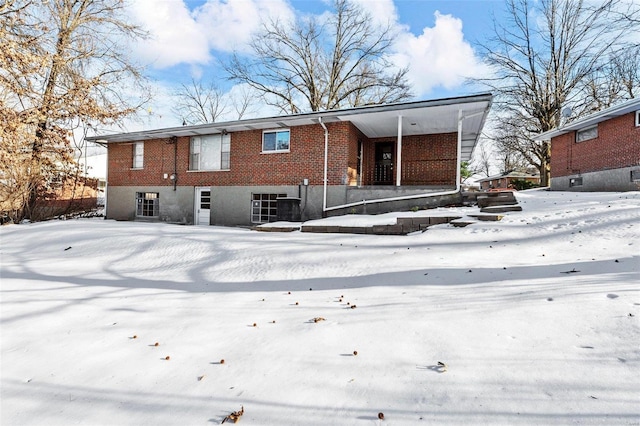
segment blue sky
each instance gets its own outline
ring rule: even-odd
[[[150,125],[163,127],[179,124],[170,112],[171,94],[182,83],[187,83],[192,79],[208,81],[215,78],[224,91],[234,91],[233,83],[226,81],[220,62],[225,61],[233,50],[248,53],[247,43],[259,26],[260,20],[270,16],[287,19],[309,14],[320,15],[330,10],[330,2],[323,0],[132,0],[132,17],[150,32],[150,39],[131,47],[133,56],[140,62],[147,65],[147,73],[152,79],[156,97],[149,110],[150,121],[161,121]],[[390,56],[397,65],[410,67],[409,78],[416,99],[428,99],[462,95],[478,91],[482,88],[465,86],[465,77],[479,77],[488,75],[488,70],[482,63],[477,47],[477,41],[485,41],[490,34],[493,16],[499,17],[505,3],[500,0],[351,0],[363,6],[370,14],[373,21],[391,23],[398,35]],[[254,112],[258,115],[271,113],[267,110]]]

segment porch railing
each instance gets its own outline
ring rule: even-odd
[[[440,160],[419,160],[403,161],[401,175],[401,186],[407,186],[436,185],[455,185],[456,171],[456,159],[452,159]],[[372,170],[366,170],[362,175],[362,185],[395,185],[396,181],[395,168],[391,165],[376,164]]]

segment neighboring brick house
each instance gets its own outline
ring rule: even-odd
[[[470,96],[253,119],[92,137],[90,141],[106,144],[108,153],[106,218],[120,220],[157,220],[189,224],[249,225],[278,220],[278,207],[287,206],[303,220],[354,212],[376,213],[419,206],[434,206],[459,200],[460,162],[470,158],[491,105],[491,93]]]
[[[633,99],[570,123],[557,129],[537,135],[535,140],[551,140],[551,190],[588,191],[627,191],[640,189],[640,99]]]
[[[486,191],[494,189],[508,189],[513,188],[513,181],[520,180],[529,182],[538,187],[540,183],[540,177],[538,173],[533,174],[529,173],[514,171],[511,171],[477,180],[480,185],[480,189]]]

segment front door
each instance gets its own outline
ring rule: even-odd
[[[197,225],[210,225],[211,192],[210,188],[206,187],[197,187],[195,190],[195,206],[194,223]]]
[[[394,142],[382,142],[380,143],[376,143],[375,148],[375,160],[374,183],[376,185],[392,185],[394,181],[393,170],[393,164]]]

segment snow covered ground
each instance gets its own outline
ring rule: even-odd
[[[440,224],[422,233],[400,236],[254,232],[246,229],[185,226],[86,219],[1,227],[1,425],[218,425],[227,415],[244,407],[243,425],[595,424],[640,425],[640,193],[557,193],[529,191],[516,193],[524,211],[509,214],[500,222],[479,222],[462,229]]]

